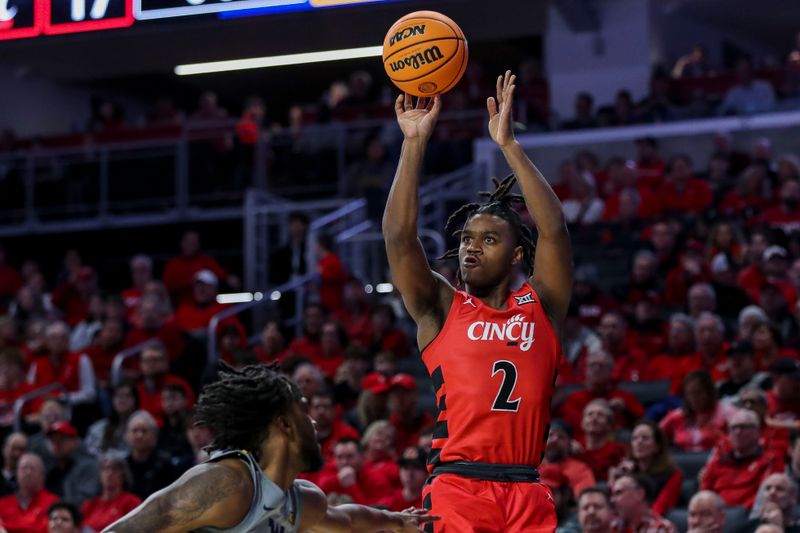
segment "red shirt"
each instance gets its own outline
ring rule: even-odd
[[[307,358],[313,361],[324,358],[319,341],[312,340],[304,335],[293,340],[288,347],[287,352],[293,355],[302,356]]]
[[[110,373],[113,363],[114,358],[123,349],[120,347],[116,349],[107,350],[95,344],[84,349],[83,352],[88,356],[92,363],[96,378],[99,382],[108,383],[110,378]]]
[[[739,273],[737,280],[738,286],[746,292],[752,301],[757,302],[761,287],[767,281],[766,276],[760,268],[755,265],[751,265],[742,269]]]
[[[427,412],[422,412],[409,424],[405,424],[401,423],[397,416],[393,414],[390,417],[390,422],[394,427],[396,431],[395,443],[398,456],[408,447],[418,445],[420,433],[425,429],[431,427],[435,422]]]
[[[140,344],[151,339],[157,338],[165,345],[171,361],[174,361],[180,357],[184,350],[185,344],[183,333],[177,325],[171,321],[167,321],[158,330],[148,330],[141,328],[136,328],[129,331],[125,339],[124,346],[127,348]]]
[[[650,190],[641,186],[637,186],[636,189],[639,195],[640,199],[639,207],[637,213],[637,218],[642,219],[649,219],[654,217],[660,213],[661,208],[657,196]],[[607,222],[612,222],[617,220],[620,216],[620,198],[623,191],[618,191],[609,197],[606,201],[602,219]]]
[[[177,256],[173,257],[166,263],[163,276],[163,281],[166,287],[172,295],[176,302],[191,301],[192,285],[195,274],[201,270],[206,269],[211,270],[219,279],[224,279],[228,276],[228,272],[212,257],[201,253],[193,257]]]
[[[561,467],[562,472],[569,482],[570,487],[572,488],[573,494],[580,494],[586,488],[595,486],[596,481],[591,469],[581,460],[572,457],[568,457],[559,463],[553,463]]]
[[[351,496],[354,503],[368,505],[380,504],[385,505],[389,502],[393,494],[393,489],[391,484],[383,475],[364,466],[358,473],[355,484],[344,488],[338,480],[338,472],[320,477],[318,486],[328,495],[335,493]]]
[[[638,183],[651,189],[656,191],[661,184],[664,176],[665,164],[663,160],[659,159],[654,160],[648,161],[639,160],[637,163],[637,167],[639,174]]]
[[[674,447],[683,451],[695,452],[711,450],[722,440],[726,437],[726,423],[736,410],[732,405],[724,402],[718,402],[714,412],[696,416],[697,420],[690,420],[682,408],[673,409],[660,421],[659,426]]]
[[[645,380],[653,381],[667,379],[671,380],[670,394],[677,394],[680,392],[684,378],[692,371],[702,368],[702,361],[699,354],[694,353],[680,355],[664,354],[658,355],[649,360],[645,373]]]
[[[768,408],[767,413],[768,417],[775,418],[782,420],[800,420],[800,405],[786,402],[779,399],[776,397],[774,390],[769,390],[766,394]]]
[[[767,205],[767,201],[760,195],[754,195],[742,196],[735,190],[730,190],[723,198],[719,206],[719,211],[726,215],[738,215],[743,214],[746,210],[751,209],[760,213]]]
[[[651,510],[641,520],[636,530],[632,530],[632,528],[624,524],[621,519],[615,519],[612,523],[611,533],[677,533],[678,531],[674,524]]]
[[[155,386],[153,390],[148,389],[143,380],[136,384],[136,388],[139,396],[140,409],[147,410],[162,426],[164,413],[161,401],[161,394],[163,389],[166,384],[177,384],[183,387],[186,392],[187,402],[187,408],[193,407],[195,400],[195,395],[190,385],[181,377],[170,374],[166,374],[163,378],[154,384]]]
[[[647,354],[642,348],[626,346],[621,351],[619,350],[611,353],[615,360],[615,365],[612,376],[615,381],[640,381],[645,374],[648,362],[647,358]]]
[[[20,506],[17,496],[13,494],[0,498],[0,519],[4,528],[10,533],[47,533],[48,527],[47,509],[60,498],[54,494],[42,489],[32,500],[27,508],[23,510]]]
[[[75,287],[72,283],[68,282],[58,287],[52,295],[52,301],[53,305],[64,313],[64,319],[70,326],[74,326],[83,320],[88,315],[88,300],[83,300]]]
[[[377,461],[365,461],[364,465],[372,471],[380,474],[389,481],[393,488],[397,488],[401,487],[399,475],[399,465],[392,459],[387,457],[385,459]]]
[[[787,233],[800,228],[800,210],[787,213],[779,205],[766,210],[759,218],[759,222],[774,227],[779,227]]]
[[[708,208],[712,204],[713,198],[711,191],[707,183],[700,179],[694,178],[690,178],[684,188],[681,192],[674,181],[665,181],[658,190],[658,196],[662,209],[666,212],[674,211],[684,213],[693,213],[698,214]]]
[[[404,332],[398,329],[393,329],[388,331],[387,331],[385,335],[375,343],[379,347],[381,351],[389,351],[393,353],[397,359],[407,356],[409,352],[409,348],[406,336]]]
[[[23,382],[13,389],[0,390],[0,427],[11,427],[15,421],[13,407],[16,400],[21,396],[34,389],[34,387],[27,383]],[[29,414],[37,411],[41,401],[33,401],[27,403],[23,410],[23,414]]]
[[[611,467],[618,465],[623,458],[627,455],[627,446],[621,442],[615,441],[609,441],[599,448],[592,450],[585,449],[585,441],[580,441],[584,447],[584,451],[578,458],[590,466],[596,480],[608,480],[608,472]]]
[[[11,298],[15,296],[17,292],[22,286],[23,279],[20,275],[12,266],[7,263],[0,264],[0,296],[3,296]]]
[[[745,459],[735,459],[731,453],[712,455],[703,472],[700,484],[700,490],[711,490],[720,495],[728,507],[741,506],[748,508],[752,507],[756,494],[761,483],[769,474],[783,472],[784,462],[769,452],[761,453],[757,456]]]
[[[652,506],[653,511],[662,515],[677,505],[680,497],[683,474],[679,468],[675,470],[661,489],[655,499]]]
[[[644,416],[645,410],[641,403],[630,392],[615,388],[605,393],[596,393],[585,390],[576,391],[568,396],[560,407],[558,416],[563,419],[572,427],[574,434],[581,436],[581,424],[584,408],[592,401],[596,399],[611,400],[615,398],[621,398],[625,404],[624,411],[614,410],[614,429],[627,428]]]
[[[141,499],[133,493],[123,492],[118,496],[111,500],[103,500],[100,496],[90,499],[82,504],[80,510],[84,517],[83,525],[97,531],[101,531],[106,527],[125,515],[135,508],[141,503]]]
[[[49,356],[43,356],[36,359],[33,363],[31,369],[31,374],[34,378],[30,382],[36,389],[52,383],[58,382],[64,385],[68,391],[73,392],[80,389],[80,366],[81,354],[71,352],[67,352],[59,357],[59,363],[56,367]]]
[[[423,352],[423,360],[432,378],[440,413],[433,434],[434,457],[442,461],[467,461],[538,466],[543,456],[550,419],[550,406],[561,348],[558,337],[553,329],[537,294],[527,282],[517,291],[508,295],[505,310],[492,309],[476,297],[457,290],[440,333]]]
[[[135,287],[131,287],[122,291],[121,293],[127,312],[127,317],[129,321],[135,314],[141,299],[142,293],[140,289]]]
[[[318,268],[321,278],[320,291],[320,300],[323,306],[330,312],[341,307],[343,286],[346,280],[346,273],[340,260],[334,253],[328,253],[319,260]]]
[[[388,504],[388,510],[395,512],[400,512],[410,507],[418,508],[422,508],[422,499],[421,495],[411,500],[406,500],[402,488],[397,488],[394,492]]]

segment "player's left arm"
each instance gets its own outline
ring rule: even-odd
[[[303,511],[299,531],[307,531],[311,533],[341,533],[387,531],[399,533],[414,533],[419,532],[419,525],[439,519],[429,515],[422,510],[398,513],[380,510],[361,505],[350,504],[335,506],[328,506],[325,494],[313,483],[304,481],[300,483],[303,503]]]
[[[538,236],[534,261],[534,271],[529,281],[540,297],[547,313],[555,327],[559,328],[566,316],[571,296],[573,278],[571,245],[568,230],[560,201],[545,178],[527,156],[514,136],[511,113],[516,78],[508,71],[497,79],[497,97],[486,100],[489,116],[489,131],[492,138],[498,145],[515,175],[519,184],[528,210],[536,226]]]

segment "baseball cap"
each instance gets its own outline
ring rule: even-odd
[[[412,391],[417,389],[417,384],[415,379],[411,376],[407,374],[399,373],[392,377],[390,384],[390,388],[401,388]]]
[[[564,473],[561,467],[555,464],[541,464],[538,469],[539,470],[540,482],[554,490],[562,486],[569,485],[569,482]]]
[[[400,467],[411,467],[425,470],[427,468],[426,459],[427,453],[423,448],[417,447],[408,447],[403,452],[397,462]]]
[[[751,342],[745,340],[741,340],[731,344],[726,353],[729,357],[738,354],[748,354],[752,355],[754,352],[754,348]]]
[[[387,392],[390,387],[389,382],[385,375],[377,372],[369,373],[362,379],[361,386],[362,390],[369,391],[375,394],[379,394]]]
[[[59,421],[54,424],[47,432],[47,436],[55,435],[56,434],[63,435],[69,437],[77,437],[78,433],[74,426],[72,426],[69,422],[63,421]]]
[[[765,249],[761,258],[765,261],[778,257],[784,259],[788,257],[788,253],[786,249],[780,246],[776,245],[772,245]]]
[[[800,379],[800,362],[795,359],[788,357],[783,357],[774,363],[770,369],[772,373],[779,375],[788,375],[794,378]]]
[[[194,274],[194,281],[198,281],[214,286],[218,285],[218,279],[216,275],[211,271],[207,269],[203,269]]]

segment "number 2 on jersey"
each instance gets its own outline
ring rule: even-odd
[[[503,380],[492,407],[492,411],[517,412],[521,401],[521,397],[511,401],[510,399],[517,381],[517,369],[513,362],[506,360],[498,360],[493,363],[492,378],[499,372],[503,372]]]

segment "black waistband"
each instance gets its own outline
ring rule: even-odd
[[[489,481],[506,482],[523,482],[534,483],[539,482],[539,473],[537,468],[527,465],[514,465],[473,462],[458,461],[454,462],[441,463],[435,466],[432,472],[432,476],[448,473],[455,474],[465,477]]]

